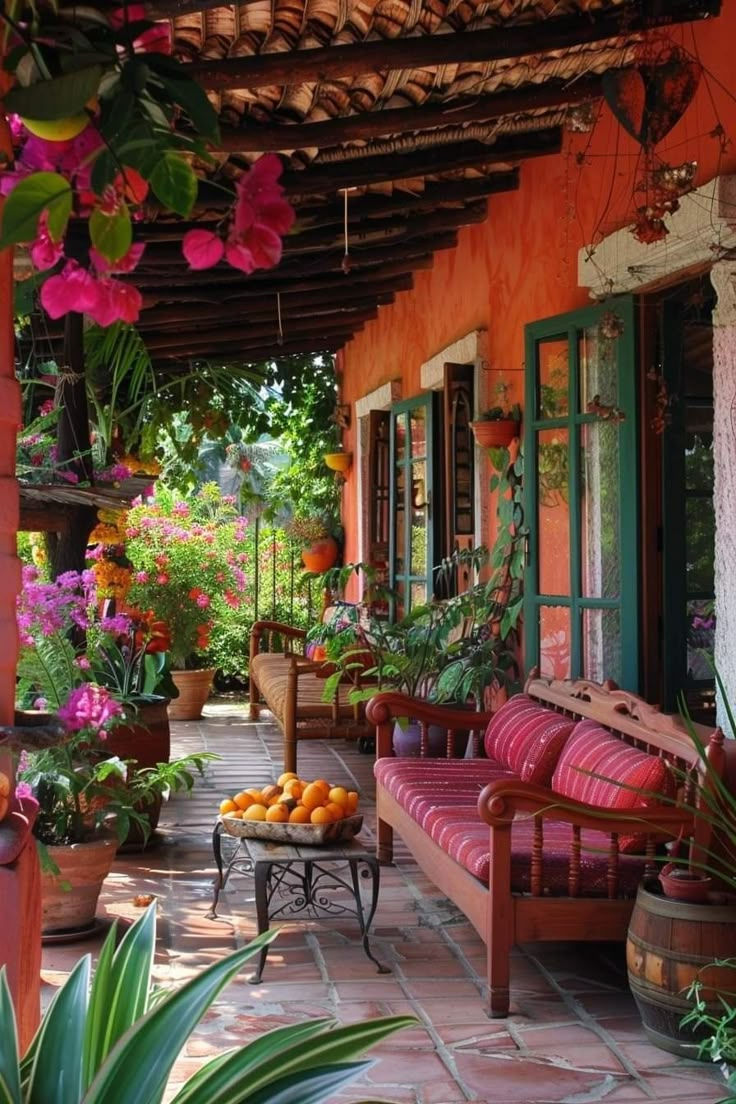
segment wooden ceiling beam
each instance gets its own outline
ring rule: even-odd
[[[355,326],[342,329],[334,328],[321,334],[296,332],[286,335],[283,345],[279,345],[274,334],[255,339],[251,342],[246,341],[218,344],[214,342],[202,341],[187,348],[186,346],[163,348],[155,351],[155,359],[227,359],[235,361],[252,361],[256,359],[276,359],[291,352],[297,351],[318,353],[324,351],[333,351],[339,348],[357,332],[362,331],[363,323],[356,323]]]
[[[402,276],[354,285],[334,286],[299,292],[279,291],[283,311],[292,311],[310,308],[317,309],[324,305],[338,306],[364,299],[386,296],[410,289],[414,283],[410,273]],[[269,306],[276,308],[276,289],[268,293],[261,293],[220,301],[215,310],[209,305],[188,304],[180,306],[159,307],[146,303],[136,328],[147,328],[178,322],[206,321],[214,317],[225,317],[227,311],[231,319],[235,311],[241,309],[251,318],[251,312],[265,309]]]
[[[560,152],[562,144],[561,129],[557,126],[533,132],[503,135],[490,145],[476,140],[442,144],[407,153],[401,153],[360,156],[329,163],[317,162],[302,170],[288,170],[282,175],[281,182],[287,195],[297,195],[332,193],[344,188],[403,180],[468,168],[482,169],[489,165],[521,161]]]
[[[146,346],[150,353],[163,348],[204,344],[213,346],[235,343],[252,343],[254,339],[272,338],[276,340],[278,329],[278,322],[275,316],[272,320],[251,324],[246,318],[241,326],[219,327],[208,334],[201,326],[192,331],[184,331],[180,329],[173,333],[143,335]],[[377,317],[378,309],[374,304],[358,310],[347,311],[325,316],[299,318],[288,328],[286,319],[283,320],[285,331],[298,331],[299,337],[313,332],[327,334],[333,326],[340,329],[351,327],[356,323],[368,321]]]
[[[393,261],[377,267],[351,271],[347,274],[339,272],[302,278],[286,279],[276,288],[272,283],[264,285],[256,280],[244,278],[239,285],[221,289],[219,294],[210,293],[204,287],[200,290],[186,290],[179,287],[160,287],[158,291],[149,290],[144,293],[143,300],[144,309],[150,309],[161,303],[196,302],[215,304],[240,301],[252,296],[279,291],[283,294],[330,289],[355,288],[360,285],[386,279],[411,277],[413,271],[432,268],[433,260],[431,253],[418,257]]]
[[[268,86],[293,86],[302,83],[317,83],[379,71],[412,69],[471,62],[489,62],[551,52],[610,39],[666,25],[689,22],[717,14],[720,9],[720,0],[646,0],[642,3],[627,4],[613,13],[598,14],[593,11],[532,22],[509,27],[473,28],[453,33],[373,39],[353,44],[328,46],[206,61],[201,60],[190,63],[189,72],[203,87],[213,90],[238,89],[256,89]]]
[[[463,207],[439,210],[433,213],[408,218],[398,215],[382,219],[365,220],[361,225],[350,232],[350,246],[364,248],[373,245],[379,247],[396,242],[405,241],[439,231],[451,230],[482,222],[487,218],[487,205],[484,200]],[[311,253],[320,248],[335,249],[344,245],[343,227],[335,226],[305,230],[301,233],[290,234],[284,239],[283,254],[284,259]],[[170,271],[187,264],[179,247],[169,243],[158,243],[148,248],[140,265],[141,272],[157,266],[166,266]]]
[[[237,128],[222,128],[217,148],[229,152],[251,153],[255,152],[300,150],[316,147],[322,150],[352,141],[364,141],[383,136],[418,132],[466,123],[491,121],[507,115],[516,115],[547,108],[570,106],[599,98],[602,94],[600,77],[588,77],[575,82],[528,85],[514,91],[428,103],[410,107],[368,111],[317,122],[282,124],[248,122]]]
[[[160,312],[146,312],[137,324],[137,329],[142,333],[163,334],[173,330],[180,333],[201,333],[203,328],[210,329],[231,326],[235,320],[234,312],[197,313],[174,309]],[[293,297],[281,299],[281,316],[285,326],[289,319],[314,318],[324,315],[334,315],[389,305],[394,301],[395,297],[391,292],[356,298],[354,292],[352,298],[338,303],[329,293],[318,302],[303,304],[294,304]],[[253,323],[269,321],[277,326],[279,312],[275,294],[265,299],[243,304],[242,317],[243,326],[247,329]],[[197,324],[197,330],[191,330],[191,324]]]
[[[413,256],[423,257],[436,251],[455,247],[457,243],[457,231],[446,231],[408,242],[355,250],[350,257],[351,271],[363,267],[368,268],[392,262],[404,263],[404,272],[423,266],[409,263]],[[253,278],[244,276],[236,270],[222,270],[203,272],[148,272],[141,264],[134,275],[135,285],[140,288],[159,288],[165,279],[167,286],[201,284],[206,290],[215,285],[231,286],[257,285]],[[266,270],[258,274],[258,284],[274,286],[293,277],[311,276],[341,271],[344,254],[342,250],[326,250],[308,258],[291,259],[271,270]]]
[[[225,350],[216,354],[216,359],[226,360],[236,364],[241,363],[256,364],[268,361],[277,361],[286,356],[298,354],[332,354],[342,347],[348,338],[342,337],[320,340],[316,337],[303,340],[285,341],[283,345],[279,346],[272,342],[245,350],[239,347],[229,351]],[[209,358],[201,353],[187,354],[185,350],[166,353],[158,353],[153,363],[156,371],[162,371],[171,375],[187,370],[190,359],[205,360]]]

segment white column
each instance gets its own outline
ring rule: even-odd
[[[736,710],[736,261],[724,261],[714,264],[711,273],[711,281],[717,294],[717,305],[713,313],[714,393],[714,508],[716,525],[715,550],[716,635],[715,658],[731,707]],[[718,702],[718,721],[730,737],[736,734],[727,730],[723,702]]]

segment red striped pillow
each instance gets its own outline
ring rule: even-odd
[[[552,778],[552,788],[555,792],[593,806],[622,809],[642,808],[658,803],[658,799],[674,796],[675,786],[673,777],[665,760],[634,748],[590,719],[578,723],[563,750]],[[629,852],[643,848],[645,836],[632,836],[619,839],[619,850]]]
[[[553,710],[543,707],[525,694],[518,694],[511,698],[493,717],[486,732],[484,745],[487,756],[515,773],[524,781],[540,785],[548,785],[561,752],[576,723]]]

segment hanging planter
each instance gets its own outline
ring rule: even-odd
[[[301,553],[302,560],[306,570],[315,573],[321,573],[334,566],[337,560],[339,548],[336,541],[333,537],[329,536],[314,542],[309,546],[304,548]]]
[[[346,472],[352,466],[352,452],[338,452],[325,454],[324,461],[327,467],[334,471],[342,473]]]
[[[520,423],[516,420],[509,418],[500,418],[502,419],[476,421],[471,423],[471,428],[479,446],[483,448],[491,448],[508,447],[513,439],[519,435]]]

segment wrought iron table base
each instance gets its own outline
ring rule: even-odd
[[[219,820],[215,826],[212,839],[214,857],[218,873],[213,885],[213,900],[207,918],[216,919],[219,896],[233,871],[253,876],[258,930],[259,934],[269,930],[271,921],[278,919],[293,919],[305,914],[313,918],[329,916],[354,916],[358,922],[365,954],[376,966],[379,974],[391,971],[376,959],[370,948],[369,932],[377,907],[380,882],[380,870],[375,856],[353,841],[343,846],[301,847],[269,843],[253,839],[237,839],[235,848],[230,858],[223,862],[222,845],[223,827]],[[260,951],[258,966],[251,982],[260,983],[268,952],[267,946]],[[371,878],[371,893],[366,915],[360,883],[361,878]],[[349,894],[352,904],[334,900],[331,894],[341,890]],[[347,873],[336,869],[341,864],[348,866]]]

